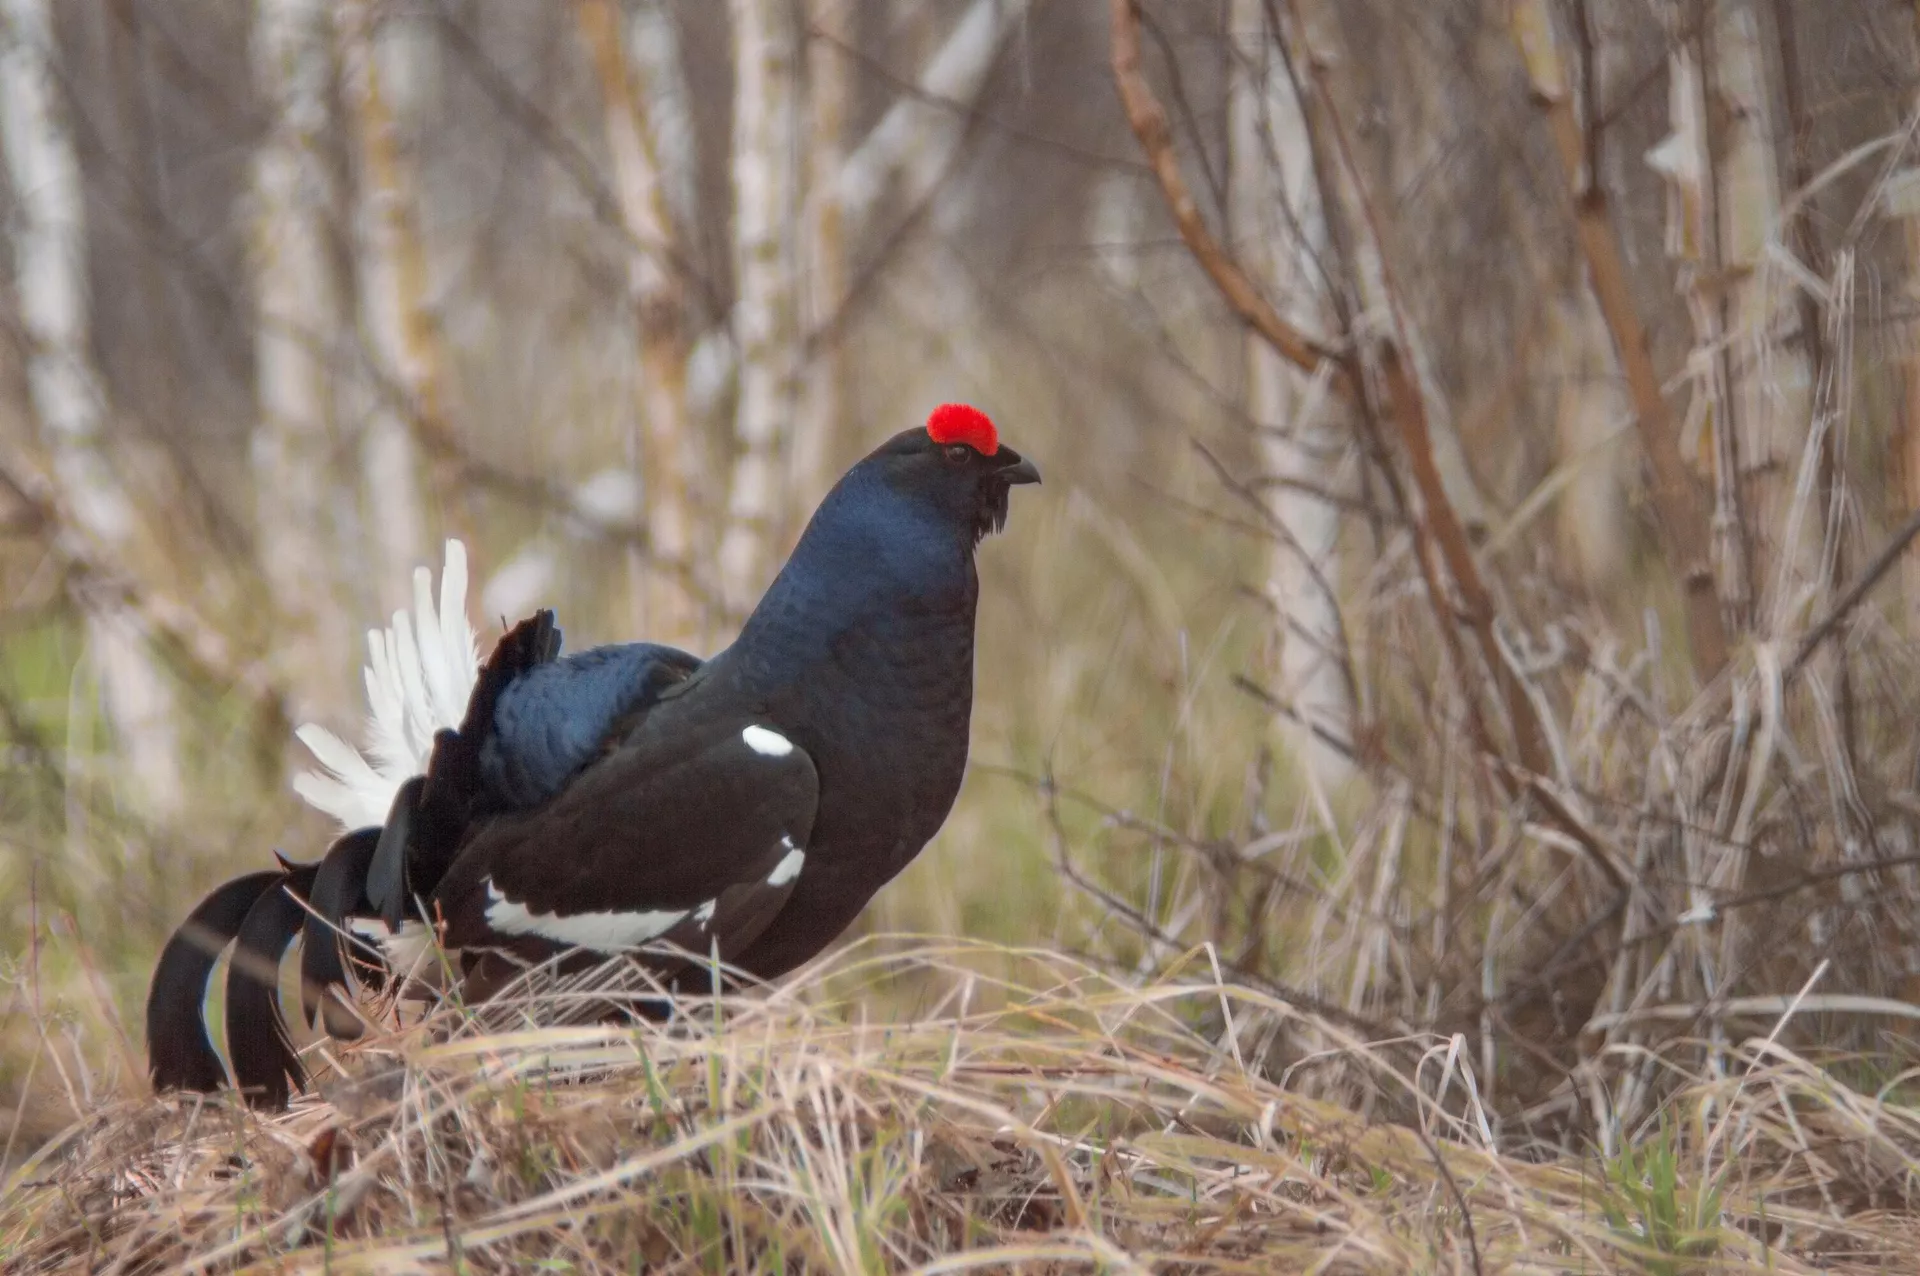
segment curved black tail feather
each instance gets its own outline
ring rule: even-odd
[[[148,997],[146,1019],[151,1078],[157,1090],[178,1089],[212,1092],[226,1084],[227,1074],[206,1030],[204,1006],[210,978],[221,953],[235,938],[256,903],[286,877],[280,870],[265,870],[233,879],[207,895],[170,937],[157,962]]]
[[[226,944],[237,943],[228,978],[226,1029],[235,1082],[256,1106],[282,1107],[307,1081],[279,1008],[279,965],[293,939],[302,937],[301,998],[303,1015],[311,1026],[325,1012],[327,988],[348,986],[344,953],[376,970],[384,963],[350,935],[351,918],[380,917],[395,931],[419,913],[414,901],[430,895],[458,853],[471,821],[489,802],[480,753],[494,729],[494,706],[507,686],[529,669],[558,659],[562,639],[552,611],[543,609],[505,634],[481,668],[459,731],[438,731],[427,772],[400,785],[383,827],[355,830],[338,839],[319,863],[251,874],[220,886],[195,909],[164,950],[152,984],[147,1009],[152,1074],[157,1087],[217,1091],[227,1076],[206,1032],[203,1003],[213,968]],[[343,1034],[351,1028],[327,1015],[329,1030]]]
[[[276,886],[259,896],[239,928],[228,976],[226,1010],[227,1042],[237,1086],[252,1106],[278,1109],[286,1107],[292,1090],[306,1086],[306,1072],[295,1052],[278,1004],[280,960],[309,917],[304,901],[312,889],[319,864],[291,866]]]
[[[408,890],[411,831],[425,777],[415,776],[402,783],[397,790],[384,824],[377,834],[376,847],[365,872],[363,889],[378,917],[396,932],[413,910]]]
[[[382,832],[379,827],[354,830],[336,840],[319,863],[309,898],[310,910],[302,928],[301,1005],[308,1026],[317,1026],[328,988],[350,993],[345,962],[348,952],[356,966],[383,972],[384,962],[376,947],[353,935],[348,922],[353,918],[369,916],[372,905],[367,896],[367,874]],[[329,1030],[336,1036],[354,1036],[347,1023],[329,1015]]]

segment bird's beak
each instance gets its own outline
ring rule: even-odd
[[[1041,484],[1040,473],[1031,461],[1024,458],[1011,449],[1003,446],[995,458],[1003,459],[1011,458],[1012,463],[999,470],[996,475],[1008,485],[1031,484]]]

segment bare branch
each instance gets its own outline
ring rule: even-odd
[[[1168,118],[1148,85],[1141,66],[1140,24],[1134,0],[1110,0],[1113,68],[1122,103],[1130,125],[1151,164],[1181,237],[1235,314],[1266,339],[1283,358],[1311,374],[1329,360],[1338,366],[1332,382],[1342,397],[1352,398],[1355,392],[1351,375],[1337,352],[1283,319],[1239,266],[1223,250],[1204,221],[1181,172]]]
[[[1536,100],[1547,120],[1561,163],[1590,283],[1614,342],[1633,400],[1640,437],[1653,472],[1652,494],[1667,555],[1677,573],[1685,596],[1694,668],[1703,681],[1712,680],[1728,663],[1728,640],[1716,593],[1711,558],[1712,534],[1707,515],[1681,457],[1677,431],[1652,360],[1649,338],[1637,310],[1601,183],[1586,167],[1587,137],[1578,120],[1547,0],[1519,0],[1513,11],[1514,31],[1534,87]]]

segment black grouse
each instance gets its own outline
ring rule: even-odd
[[[227,1080],[202,1018],[207,985],[220,952],[233,943],[225,1024],[236,1085],[255,1103],[280,1107],[307,1079],[278,1010],[278,967],[300,935],[305,1016],[346,1037],[358,1031],[343,999],[349,962],[376,979],[387,969],[369,934],[424,936],[427,918],[459,965],[468,997],[484,997],[529,964],[563,956],[576,965],[645,947],[648,966],[663,976],[709,954],[762,980],[786,973],[822,951],[943,824],[961,783],[969,742],[979,541],[1005,524],[1011,485],[1039,482],[1036,467],[1002,443],[985,413],[948,403],[856,464],[822,501],[785,566],[728,648],[706,661],[655,643],[612,645],[563,656],[551,611],[512,628],[478,669],[464,612],[465,556],[451,541],[437,617],[425,568],[416,573],[416,615],[370,635],[374,766],[328,732],[303,727],[300,736],[334,775],[297,780],[301,793],[349,827],[321,860],[243,876],[209,894],[168,942],[156,967],[146,1014],[155,1087],[215,1090]]]

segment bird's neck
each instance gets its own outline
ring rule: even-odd
[[[841,484],[822,504],[789,560],[744,625],[728,656],[751,656],[753,666],[797,672],[844,654],[851,634],[866,643],[901,644],[903,657],[963,662],[970,672],[977,583],[971,535],[885,490]]]

